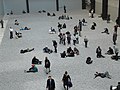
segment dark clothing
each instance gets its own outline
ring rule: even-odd
[[[86,61],[87,64],[92,64],[93,60],[92,62],[91,57],[88,57]]]
[[[71,82],[71,79],[69,75],[64,74],[62,79],[64,88],[66,87],[64,86],[67,86],[67,90],[68,90],[68,85],[69,79]]]
[[[32,62],[32,64],[42,64],[42,61],[38,61],[40,60],[35,57],[33,57]]]
[[[63,53],[61,53],[60,52],[61,58],[65,58],[66,56],[65,50]]]
[[[48,90],[55,90],[55,83],[54,79],[49,79],[47,80],[47,84],[46,88],[48,88]]]
[[[3,20],[0,21],[1,25],[1,28],[4,28],[3,24],[4,24]]]
[[[103,57],[104,59],[104,57],[101,52],[102,52],[101,48],[98,47],[96,50],[97,56],[97,58],[99,58]]]
[[[24,50],[22,50],[24,49],[20,50],[21,55],[23,52],[23,54],[27,52],[30,52],[34,50],[34,48],[30,49],[28,48]]]
[[[47,58],[45,61],[45,68],[50,68],[50,62]]]
[[[13,31],[10,31],[10,39],[14,38],[13,37]]]
[[[53,52],[52,50],[47,47],[46,47],[44,48],[43,49],[44,54],[45,53],[49,53],[49,54]]]
[[[53,44],[55,50],[54,51],[56,54],[57,52],[57,43],[54,39]]]
[[[117,35],[116,31],[114,34],[113,32],[113,41],[114,45],[116,45]]]

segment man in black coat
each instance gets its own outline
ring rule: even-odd
[[[1,24],[1,28],[4,28],[3,23],[4,25],[4,21],[2,20],[0,22]]]
[[[48,90],[55,90],[55,83],[54,78],[53,80],[51,76],[48,76],[48,78],[46,88],[48,88]]]

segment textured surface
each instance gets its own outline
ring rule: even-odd
[[[82,37],[80,37],[80,44],[76,45],[76,46],[80,51],[80,55],[72,58],[68,57],[64,59],[60,59],[60,53],[64,50],[66,50],[68,46],[75,47],[72,45],[68,45],[64,46],[62,45],[58,45],[58,52],[56,55],[55,53],[49,54],[45,54],[42,50],[46,45],[52,49],[53,49],[52,44],[52,40],[56,40],[59,41],[58,35],[56,34],[48,34],[48,30],[52,27],[56,29],[57,31],[58,16],[62,14],[62,12],[56,12],[57,16],[55,17],[47,17],[46,14],[40,13],[42,14],[36,14],[38,13],[25,15],[11,16],[5,18],[9,20],[8,21],[7,26],[5,30],[3,39],[1,43],[0,50],[0,69],[1,67],[0,74],[0,90],[45,90],[46,85],[47,75],[45,74],[44,63],[42,65],[38,66],[39,72],[37,73],[24,73],[24,70],[30,69],[28,68],[31,67],[31,59],[35,56],[44,62],[44,59],[46,55],[52,64],[51,69],[52,70],[50,74],[49,75],[52,75],[55,80],[56,84],[56,90],[64,90],[62,85],[62,81],[61,80],[65,70],[67,70],[72,78],[73,86],[70,90],[109,90],[110,85],[116,85],[120,78],[120,67],[119,69],[120,62],[111,60],[110,56],[105,55],[105,58],[101,58],[97,59],[96,56],[95,49],[96,51],[97,46],[101,46],[103,55],[107,51],[109,46],[113,47],[112,38],[112,37],[114,22],[107,24],[106,21],[102,21],[101,19],[97,17],[97,14],[94,19],[88,18],[88,11],[82,11],[78,12],[73,11],[75,12],[69,12],[68,14],[73,17],[73,19],[68,21],[64,20],[59,21],[60,23],[64,23],[65,22],[67,26],[67,28],[61,31],[65,32],[69,30],[73,35],[73,27],[78,24],[78,20],[84,18],[86,18],[87,23],[88,22],[87,26],[84,26],[83,29],[82,33]],[[26,26],[30,27],[32,29],[29,31],[20,31],[23,35],[23,37],[19,39],[15,39],[15,38],[11,40],[9,38],[9,32],[8,27],[12,26],[14,30],[19,31],[19,29],[20,28]],[[102,79],[103,78],[98,78],[94,79],[94,74],[97,70],[99,72],[103,72],[107,71],[112,75],[112,79],[111,80],[106,78]],[[34,46],[35,50],[34,51],[23,54],[19,53],[20,49],[31,48],[33,48]],[[89,40],[88,46],[89,47],[85,49],[83,40],[84,36],[87,36]],[[87,56],[91,56],[93,60],[93,64],[89,65],[85,63]],[[91,31],[90,28],[93,21],[97,23],[97,26],[95,31]],[[101,34],[101,32],[105,30],[104,29],[106,26],[109,30],[111,35]],[[118,29],[118,38],[117,45],[120,50],[120,32]],[[14,25],[14,21],[17,18],[20,23],[18,27]]]

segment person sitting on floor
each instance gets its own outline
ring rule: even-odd
[[[21,54],[23,54],[27,52],[30,52],[34,50],[34,48],[30,49],[28,48],[23,50],[22,48],[20,51]]]
[[[49,34],[55,34],[56,32],[56,30],[51,27],[50,31],[49,29]]]
[[[93,60],[91,60],[91,57],[87,57],[86,63],[88,64],[92,64]]]
[[[47,16],[51,16],[52,15],[48,12],[47,11]]]
[[[84,27],[86,22],[87,23],[83,17],[82,22],[82,23]]]
[[[46,46],[47,47],[43,48],[43,52],[46,53],[48,53],[50,54],[54,51],[50,49]]]
[[[104,28],[105,31],[101,32],[102,33],[110,34],[109,33],[108,28]]]
[[[104,53],[110,55],[114,54],[114,52],[112,48],[110,46],[109,49],[107,52],[108,53]]]
[[[23,28],[19,29],[21,30],[31,30],[31,28],[25,27]]]
[[[79,55],[79,51],[75,46],[74,48],[74,53],[77,55]]]
[[[32,60],[32,64],[42,64],[42,61],[38,61],[40,60],[35,57],[37,56],[34,56]]]
[[[66,52],[64,50],[63,53],[60,53],[61,57],[61,58],[65,58],[66,56]]]
[[[66,24],[64,23],[62,28],[66,28]]]
[[[56,16],[54,12],[52,16]]]
[[[33,63],[32,66],[28,71],[24,70],[25,73],[34,72],[32,73],[38,72],[38,69]]]
[[[93,24],[91,27],[91,30],[95,30],[95,26]]]
[[[15,20],[15,25],[19,25],[18,20]]]
[[[68,52],[67,58],[68,57],[74,57],[75,55],[74,51],[72,49],[69,54]]]
[[[26,13],[24,9],[22,12],[24,15]]]
[[[22,33],[15,31],[15,38],[17,39],[22,37]]]
[[[95,75],[94,79],[97,77],[106,78],[104,77],[111,79],[111,77],[108,72],[107,70],[105,73],[101,73],[97,72],[93,75]]]

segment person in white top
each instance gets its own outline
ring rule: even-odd
[[[13,28],[11,27],[9,28],[10,32],[10,39],[14,38],[13,37]]]

